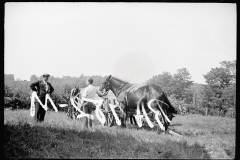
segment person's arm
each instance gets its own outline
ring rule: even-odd
[[[53,93],[54,89],[50,83],[49,82],[50,90],[50,95]]]
[[[87,88],[86,88],[83,90],[82,97],[86,98],[87,94]]]
[[[35,82],[34,82],[30,84],[30,89],[31,87],[32,91],[36,91],[37,93],[37,88],[35,88],[39,85],[39,81]]]
[[[99,97],[102,97],[107,95],[107,93],[101,93],[97,88],[97,93]]]

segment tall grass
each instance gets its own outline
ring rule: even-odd
[[[235,154],[235,146],[234,142],[235,130],[234,119],[219,118],[213,117],[202,117],[198,115],[178,116],[174,118],[170,128],[186,136],[182,139],[162,133],[157,135],[156,129],[140,128],[128,124],[126,130],[118,126],[110,127],[103,127],[97,119],[93,123],[93,128],[97,131],[93,132],[81,129],[81,121],[77,120],[72,120],[67,117],[65,113],[47,112],[44,123],[34,123],[27,110],[19,110],[17,111],[4,111],[4,154],[6,158],[11,158],[15,159],[24,158],[97,158],[105,159],[114,158],[129,158],[172,159],[189,159],[234,158]],[[218,124],[220,119],[223,125]],[[230,127],[226,132],[226,126]],[[222,126],[223,131],[219,128]]]

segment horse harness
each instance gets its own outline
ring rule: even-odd
[[[131,92],[135,89],[137,88],[135,87],[137,86],[133,85],[125,91],[124,96],[124,102],[126,106],[129,106],[130,105],[130,101],[129,98],[130,100],[129,96]],[[139,87],[140,86],[136,87],[139,88]]]
[[[128,88],[126,92],[125,90],[124,97],[124,101],[126,106],[129,106],[129,98],[130,92],[133,88],[134,85],[132,85],[129,89]]]
[[[126,106],[129,106],[130,105],[130,101],[129,98],[130,100],[129,96],[132,90],[133,92],[134,89],[137,90],[142,86],[138,86],[132,85],[129,89],[128,88],[126,92],[125,90],[124,98],[124,102]],[[164,96],[163,101],[166,97],[166,96],[164,92],[163,91],[161,95],[163,95]],[[167,106],[166,104],[167,108],[169,108],[168,104]],[[160,102],[163,103],[165,102]],[[145,91],[146,93],[146,90]]]

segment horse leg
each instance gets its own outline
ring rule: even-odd
[[[133,116],[131,115],[129,115],[131,125],[132,123],[133,125],[133,119],[135,123],[135,120]]]
[[[132,120],[133,119],[135,125],[137,125],[137,124],[136,120],[134,116],[132,116]]]
[[[126,126],[126,121],[127,117],[125,105],[121,103],[120,104],[120,108],[121,106],[122,110],[120,110],[120,116],[119,114],[121,121],[121,126],[125,128]]]
[[[125,123],[126,119],[126,113],[125,113],[121,111],[119,115],[121,121],[121,125],[122,127],[126,127],[126,121]]]
[[[122,122],[121,120],[122,124],[122,127],[125,128],[126,128],[126,124],[127,116],[126,112],[122,112]]]

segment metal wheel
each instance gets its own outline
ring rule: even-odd
[[[73,119],[80,120],[76,118],[78,117],[77,116],[81,113],[74,108],[74,113],[73,113],[75,118]]]

